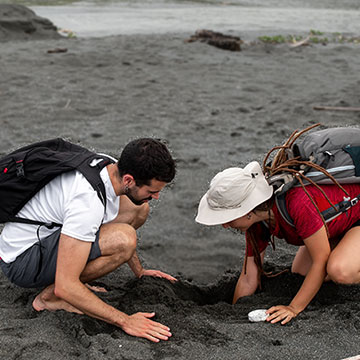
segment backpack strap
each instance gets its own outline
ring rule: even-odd
[[[87,180],[92,186],[97,193],[100,199],[103,204],[106,212],[106,192],[105,187],[100,175],[101,170],[108,165],[114,163],[113,159],[107,156],[100,154],[102,155],[97,155],[80,165],[78,169]]]
[[[295,226],[292,219],[289,214],[286,205],[286,193],[284,192],[280,194],[275,196],[275,202],[280,214],[281,214],[282,218],[286,221],[286,223],[293,227]]]
[[[334,207],[331,206],[327,209],[321,212],[322,215],[326,223],[327,223],[333,220],[337,217],[349,210],[351,207],[356,205],[360,200],[360,194],[355,197],[356,198],[351,199],[348,197],[344,197],[344,200],[334,205]],[[279,194],[275,198],[275,202],[279,211],[282,217],[290,226],[295,227],[294,223],[289,214],[286,205],[286,201],[285,197],[286,193]]]
[[[352,206],[354,206],[359,202],[360,198],[360,194],[355,197],[356,198],[350,199],[350,197],[344,197],[344,200],[334,205],[336,209],[335,210],[332,206],[322,212],[322,214],[325,220],[325,222],[329,222],[331,221],[340,215],[344,213],[349,210]]]
[[[55,227],[62,227],[62,224],[51,222],[46,223],[39,221],[29,219],[17,217],[15,216],[16,217],[12,217],[7,221],[11,222],[15,222],[20,223],[33,225],[44,226],[48,228],[49,229],[51,229]]]

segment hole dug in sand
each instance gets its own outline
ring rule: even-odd
[[[164,279],[145,277],[139,280],[135,280],[128,283],[129,288],[121,301],[122,307],[128,303],[133,304],[138,300],[143,303],[152,304],[161,304],[171,306],[175,304],[193,303],[198,306],[213,305],[222,302],[231,304],[233,293],[237,278],[237,276],[225,274],[216,284],[204,285],[197,285],[189,281],[180,279],[178,282],[172,283]]]

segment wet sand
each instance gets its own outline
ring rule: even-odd
[[[139,233],[139,253],[145,267],[159,269],[180,278],[176,285],[160,279],[135,279],[126,265],[97,282],[110,290],[101,298],[128,314],[140,311],[156,312],[156,320],[170,326],[173,336],[169,341],[156,344],[127,335],[119,329],[88,317],[61,312],[35,312],[30,305],[38,290],[16,288],[0,274],[0,355],[2,359],[272,359],[318,359],[337,360],[360,354],[360,287],[325,284],[306,310],[287,326],[248,322],[247,315],[250,310],[289,303],[301,284],[303,278],[288,273],[273,279],[263,279],[263,290],[231,306],[230,299],[243,261],[244,237],[219,228],[209,228],[194,223],[198,202],[214,174],[228,166],[244,165],[251,160],[260,160],[271,147],[279,144],[295,129],[319,122],[326,126],[359,125],[360,112],[314,111],[313,106],[360,106],[359,88],[360,46],[355,44],[310,45],[293,49],[286,45],[245,44],[241,52],[224,51],[200,42],[184,43],[190,32],[161,35],[114,36],[101,39],[72,39],[0,42],[0,96],[1,112],[0,153],[4,154],[24,144],[52,137],[62,136],[101,152],[117,155],[128,141],[140,136],[152,136],[166,139],[178,164],[178,173],[175,181],[152,206],[151,216]],[[267,269],[276,271],[290,267],[296,248],[278,240],[275,253],[269,249],[266,258]],[[47,53],[55,49],[67,49],[67,52]],[[238,33],[245,39],[249,34]]]

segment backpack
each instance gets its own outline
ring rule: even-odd
[[[332,220],[346,211],[353,206],[357,204],[360,198],[360,194],[352,200],[340,184],[360,182],[360,129],[348,127],[331,128],[312,132],[307,134],[302,141],[297,141],[298,137],[307,131],[321,124],[316,124],[299,133],[294,133],[283,147],[276,147],[283,151],[281,155],[283,159],[279,161],[275,157],[273,161],[278,161],[277,164],[264,165],[264,170],[268,183],[274,187],[275,197],[275,201],[281,215],[289,225],[295,226],[286,208],[285,194],[291,188],[295,186],[305,186],[311,183],[316,184],[337,184],[344,192],[344,200],[336,204],[329,203],[329,208],[320,213],[326,223]],[[272,151],[271,150],[265,159],[264,163]]]
[[[0,223],[11,222],[18,222],[39,225],[44,225],[50,228],[63,225],[54,223],[47,223],[16,217],[16,215],[29,200],[42,188],[58,175],[75,169],[80,171],[89,182],[97,193],[104,206],[106,205],[106,198],[105,187],[100,176],[100,171],[106,166],[114,161],[106,156],[97,154],[78,145],[71,143],[60,138],[57,138],[28,145],[12,152],[0,159]]]

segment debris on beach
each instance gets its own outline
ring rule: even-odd
[[[317,110],[334,111],[345,111],[360,112],[360,107],[350,107],[328,106],[313,106],[313,110]]]
[[[299,41],[297,41],[294,39],[292,43],[289,45],[294,48],[301,46],[307,46],[309,45],[310,35],[308,36],[304,39]]]
[[[204,42],[208,44],[225,50],[234,51],[241,51],[241,44],[244,42],[238,37],[229,35],[225,35],[221,33],[208,30],[198,30],[188,39],[184,41],[189,43],[196,41]]]
[[[57,29],[59,33],[60,34],[68,38],[75,38],[77,37],[75,32],[74,31],[70,29],[59,28]]]
[[[53,48],[55,49],[50,49],[46,52],[50,54],[57,53],[64,53],[68,51],[68,49],[66,48]]]

